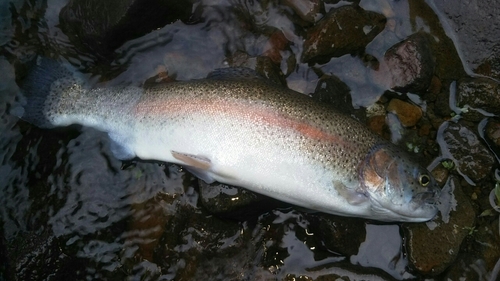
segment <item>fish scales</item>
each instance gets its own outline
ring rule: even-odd
[[[154,159],[183,165],[206,182],[218,181],[243,187],[300,206],[333,214],[362,217],[385,221],[423,221],[431,219],[436,213],[436,199],[439,192],[433,179],[426,170],[418,165],[402,150],[372,133],[357,121],[313,100],[307,96],[275,84],[251,74],[250,70],[234,69],[221,70],[207,79],[159,84],[145,88],[132,86],[101,88],[90,88],[76,74],[70,75],[63,71],[53,71],[57,76],[40,81],[39,73],[51,73],[46,67],[64,67],[42,61],[24,83],[51,83],[49,93],[36,93],[36,87],[28,86],[25,94],[27,101],[23,118],[43,127],[63,126],[77,123],[107,132],[114,144],[113,152],[120,158]],[[41,124],[32,117],[41,115],[47,119]]]
[[[259,110],[258,118],[268,114],[270,118],[266,121],[272,125],[284,127],[298,133],[296,137],[301,138],[300,148],[305,150],[314,160],[322,162],[325,166],[334,165],[338,168],[347,167],[343,172],[354,174],[355,168],[359,163],[358,159],[367,154],[371,147],[380,140],[377,136],[371,133],[358,122],[351,118],[331,110],[331,108],[319,103],[304,95],[269,83],[249,83],[249,81],[200,81],[188,83],[172,83],[150,90],[146,90],[143,98],[147,102],[140,102],[138,107],[149,108],[141,110],[150,114],[151,107],[160,105],[164,114],[172,111],[171,104],[178,100],[178,107],[191,108],[186,101],[193,99],[205,106],[204,111],[210,106],[212,111],[233,108],[231,113],[233,117],[243,116],[247,111],[252,113],[244,121],[250,123],[255,112]],[[155,104],[150,107],[146,104]],[[291,141],[289,136],[286,140]]]

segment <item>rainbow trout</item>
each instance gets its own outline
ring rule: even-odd
[[[216,181],[245,188],[296,205],[326,213],[385,221],[420,222],[430,220],[436,215],[439,190],[435,181],[426,169],[415,163],[406,152],[372,133],[357,121],[341,114],[307,96],[267,81],[248,69],[218,69],[206,79],[159,84],[148,87],[125,86],[119,87],[88,87],[86,81],[63,65],[42,57],[21,85],[24,95],[23,109],[13,110],[23,119],[43,128],[79,124],[107,132],[112,142],[111,150],[118,159],[138,158],[159,160],[182,165],[207,183]]]

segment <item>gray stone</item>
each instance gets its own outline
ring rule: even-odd
[[[442,15],[441,20],[446,23],[449,27],[456,35],[456,44],[460,47],[463,59],[472,69],[479,69],[481,73],[497,77],[500,70],[500,66],[498,63],[498,50],[500,50],[500,21],[496,20],[500,17],[500,2],[491,0],[476,0],[474,1],[462,0],[456,1],[434,1],[433,4]]]
[[[474,181],[477,182],[488,176],[495,162],[495,158],[486,146],[473,131],[461,123],[449,122],[443,132],[441,147],[441,151],[450,154],[450,158],[454,159],[459,171]]]
[[[466,120],[475,121],[479,121],[484,118],[484,114],[479,111],[483,110],[489,113],[496,114],[500,114],[500,92],[498,83],[493,80],[488,78],[481,77],[479,78],[464,78],[458,81],[456,97],[456,104],[459,108],[470,107],[462,115]]]

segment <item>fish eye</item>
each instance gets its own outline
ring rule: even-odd
[[[421,174],[419,177],[419,181],[420,185],[424,187],[428,185],[430,183],[430,179],[429,175],[425,174]]]

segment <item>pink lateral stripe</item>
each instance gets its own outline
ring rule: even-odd
[[[205,114],[223,115],[246,119],[250,118],[256,123],[263,123],[281,127],[282,128],[292,130],[311,139],[330,142],[341,142],[341,139],[326,132],[319,128],[295,118],[272,112],[270,108],[266,108],[262,105],[243,103],[228,103],[228,101],[216,101],[205,99],[200,99],[188,102],[184,99],[178,98],[169,98],[160,100],[142,101],[136,105],[135,112],[135,116],[147,115],[178,116],[183,114],[187,115],[191,115],[202,112]]]

